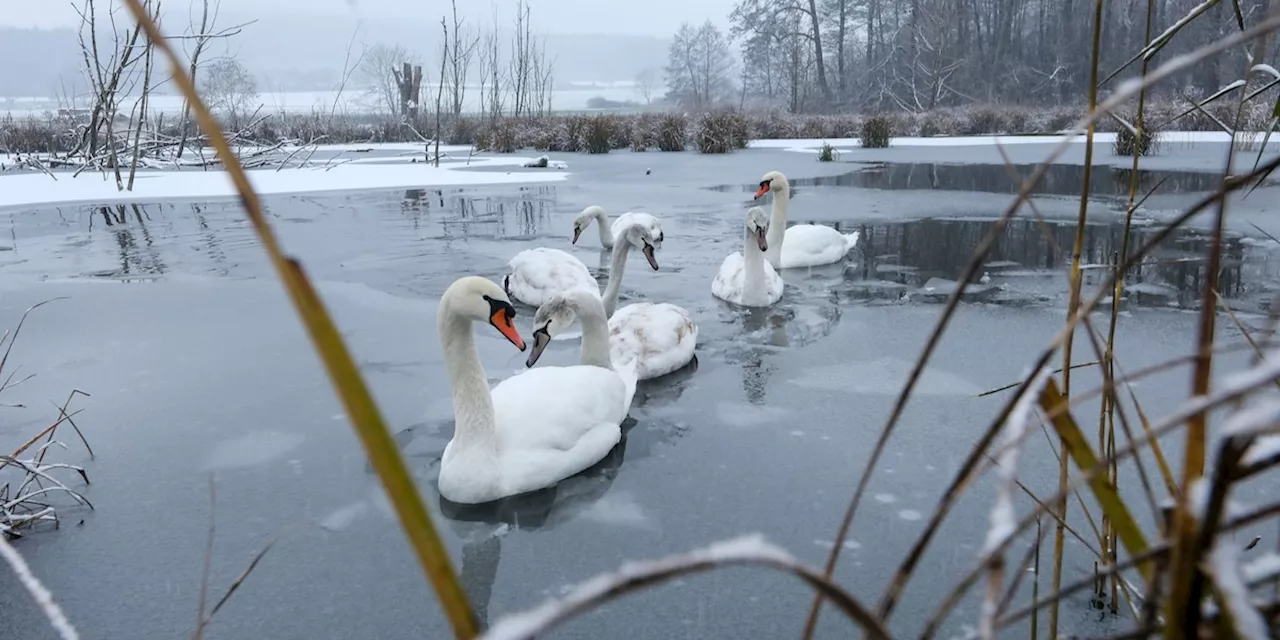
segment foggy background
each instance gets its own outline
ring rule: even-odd
[[[261,92],[329,90],[340,80],[348,45],[356,28],[354,54],[364,45],[401,45],[428,61],[439,59],[440,17],[451,11],[449,2],[435,0],[223,0],[217,24],[224,27],[256,20],[217,54],[234,56],[257,77]],[[665,64],[672,35],[684,21],[700,23],[707,19],[726,29],[734,0],[650,0],[635,3],[610,0],[536,0],[531,8],[534,34],[544,37],[549,59],[555,59],[556,83],[630,81],[645,68],[660,70]],[[0,96],[49,96],[83,91],[77,31],[81,20],[69,1],[21,2],[6,0],[0,19],[0,67]],[[461,0],[457,9],[473,29],[491,29],[496,11],[499,27],[508,31],[514,22],[516,0]],[[187,0],[168,0],[163,28],[169,34],[182,32],[190,22]],[[512,37],[509,31],[501,36],[505,42]],[[129,19],[122,11],[117,18]],[[171,92],[172,86],[157,90]]]

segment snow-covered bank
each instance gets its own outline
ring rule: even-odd
[[[1060,135],[973,136],[895,137],[891,139],[891,147],[939,147],[1035,144],[1058,144],[1070,136]],[[770,139],[754,140],[749,143],[749,148],[778,149],[790,152],[812,153],[818,150],[827,143],[837,150],[859,148],[861,144],[860,138],[833,138],[829,139]],[[1160,142],[1169,144],[1214,142],[1225,143],[1230,141],[1230,135],[1220,131],[1169,131],[1160,133]],[[1097,132],[1094,136],[1095,144],[1111,145],[1115,142],[1116,132]],[[1260,144],[1266,132],[1238,132],[1239,139],[1254,139]],[[1082,144],[1086,141],[1084,135],[1073,136],[1073,142]],[[1279,138],[1267,145],[1280,144]]]
[[[255,189],[260,195],[346,191],[372,189],[398,189],[548,182],[564,180],[569,174],[555,170],[502,172],[469,169],[503,167],[518,168],[531,159],[526,157],[486,157],[463,161],[443,162],[439,168],[423,163],[347,163],[324,167],[250,170],[248,174]],[[85,172],[75,177],[69,172],[56,174],[56,179],[46,174],[31,172],[0,176],[0,209],[38,205],[76,203],[143,202],[234,197],[237,191],[224,171],[167,170],[138,172],[133,191],[119,191],[113,177],[99,172]]]

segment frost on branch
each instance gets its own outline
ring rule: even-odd
[[[796,562],[788,552],[767,542],[761,534],[752,534],[715,543],[688,553],[654,560],[626,562],[615,572],[602,574],[583,582],[564,598],[550,600],[538,607],[525,612],[509,615],[499,620],[483,636],[483,640],[514,640],[534,637],[551,626],[558,620],[607,598],[610,593],[624,588],[630,584],[643,583],[684,569],[707,568],[719,565],[746,562],[762,562],[783,565],[792,565]]]

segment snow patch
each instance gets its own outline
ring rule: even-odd
[[[398,164],[340,164],[328,167],[251,170],[247,172],[250,182],[259,195],[366,190],[532,183],[564,180],[570,174],[458,170],[467,168],[517,166],[525,162],[526,158],[475,158],[468,164],[446,162],[435,168],[424,163]],[[86,172],[74,177],[72,173],[56,173],[56,179],[42,173],[25,173],[0,177],[0,208],[81,202],[148,202],[166,200],[187,200],[236,197],[237,193],[228,173],[221,171],[165,171],[138,172],[134,191],[120,191],[113,180],[100,173]]]

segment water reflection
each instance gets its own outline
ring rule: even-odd
[[[508,529],[539,530],[553,528],[595,505],[610,488],[626,455],[627,437],[625,432],[623,438],[605,458],[592,467],[549,488],[478,505],[455,504],[437,493],[439,509],[451,526],[464,539],[460,575],[463,588],[473,605],[482,628],[487,628],[489,621],[488,612],[501,555],[501,539]]]
[[[266,197],[266,208],[291,251],[303,258],[312,274],[328,278],[348,276],[353,271],[393,269],[391,277],[411,282],[423,275],[451,279],[460,273],[459,266],[475,262],[473,251],[489,252],[476,240],[544,238],[552,226],[556,196],[555,187],[538,185],[492,191],[455,188]],[[28,210],[12,214],[12,231],[17,249],[34,248],[22,256],[22,272],[45,278],[154,278],[174,273],[240,277],[270,276],[270,268],[237,202],[186,203],[182,202],[94,205]],[[510,247],[492,251],[506,261]],[[500,258],[481,255],[481,263]]]
[[[868,298],[892,297],[907,289],[922,287],[932,278],[957,279],[992,222],[987,220],[927,219],[908,222],[858,226],[861,236],[854,262],[846,267],[846,277],[859,282],[859,286],[844,289],[847,295]],[[988,256],[983,272],[997,284],[1017,291],[1035,276],[1064,274],[1075,233],[1075,223],[1016,219],[1011,220]],[[1189,304],[1202,293],[1211,236],[1192,230],[1178,231],[1126,273],[1126,285],[1150,293],[1162,288],[1170,293],[1161,303]],[[1230,234],[1224,239],[1222,268],[1218,286],[1225,296],[1233,297],[1261,289],[1269,273],[1274,273],[1273,249],[1245,243],[1239,234]],[[1082,262],[1095,268],[1086,270],[1085,284],[1102,284],[1110,273],[1104,266],[1117,263],[1123,239],[1123,226],[1115,224],[1088,224],[1085,229]],[[1159,230],[1153,227],[1134,227],[1130,247],[1142,246]],[[1032,286],[1030,292],[1044,292]]]
[[[804,187],[835,187],[892,190],[935,190],[1014,194],[1022,186],[1011,177],[1008,165],[1000,164],[876,163],[842,175],[811,178],[798,178],[790,181],[798,194]],[[1140,169],[1138,173],[1138,193],[1144,193],[1159,184],[1159,193],[1212,192],[1220,186],[1221,176],[1215,173]],[[1035,189],[1033,194],[1078,197],[1083,186],[1084,165],[1055,164],[1050,166]],[[1095,164],[1090,185],[1091,196],[1107,198],[1128,198],[1132,169]],[[755,192],[759,185],[731,185],[714,188],[721,191]],[[1020,177],[1030,175],[1039,165],[1012,165]],[[1263,184],[1278,184],[1274,179]]]

